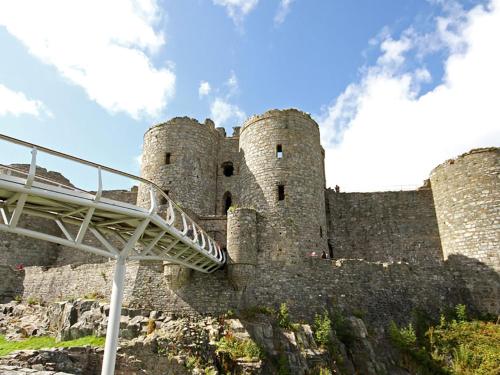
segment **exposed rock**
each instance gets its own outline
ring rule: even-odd
[[[260,314],[247,319],[216,319],[212,317],[175,317],[158,311],[124,310],[120,324],[120,345],[117,359],[116,374],[180,375],[185,374],[205,374],[208,370],[214,373],[251,374],[273,374],[287,371],[291,374],[303,375],[315,373],[322,369],[328,369],[333,373],[374,375],[383,373],[406,374],[403,370],[393,368],[387,363],[391,361],[382,343],[384,339],[383,330],[370,335],[362,319],[353,316],[345,318],[350,334],[348,342],[342,342],[332,329],[330,335],[328,347],[324,348],[317,344],[312,327],[307,324],[294,325],[294,329],[284,329],[278,326],[274,315]],[[106,331],[108,307],[99,301],[77,300],[72,302],[55,303],[49,306],[27,306],[15,303],[0,305],[0,333],[11,339],[20,339],[24,336],[50,334],[61,340],[74,339],[90,335],[104,336]],[[99,374],[103,352],[102,348],[80,347],[16,352],[0,359],[0,365],[27,367],[41,374],[44,370],[49,374],[60,372],[75,374]],[[238,342],[253,341],[265,355],[261,358],[237,358],[227,349],[217,350],[223,337],[231,337]]]

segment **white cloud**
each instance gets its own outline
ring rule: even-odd
[[[216,90],[220,95],[215,97],[210,104],[210,116],[214,121],[217,126],[223,126],[232,125],[236,126],[236,124],[240,123],[247,117],[245,113],[238,105],[231,103],[231,99],[235,96],[239,94],[240,91],[238,79],[234,71],[231,71],[229,78],[224,84],[226,93],[225,95]]]
[[[390,36],[381,43],[380,48],[383,53],[377,61],[379,65],[389,65],[400,66],[404,61],[404,53],[408,51],[412,46],[410,41],[408,37],[404,36],[401,40],[393,40]]]
[[[467,12],[460,12],[455,8],[447,16],[436,18],[436,30],[432,33],[420,35],[413,30],[403,34],[401,40],[392,40],[389,35],[381,44],[381,56],[375,65],[367,68],[359,82],[349,85],[330,107],[325,109],[319,119],[322,132],[323,143],[326,148],[327,181],[329,185],[339,184],[343,190],[364,191],[397,188],[401,185],[418,185],[426,178],[434,167],[447,159],[474,148],[500,144],[500,108],[498,104],[500,81],[500,50],[497,45],[500,32],[500,0],[494,0],[487,8],[479,6]],[[421,83],[430,82],[431,76],[421,57],[433,51],[447,51],[448,55],[444,62],[445,73],[442,82],[426,93],[420,91]],[[411,51],[416,57],[411,69],[403,69]]]
[[[281,25],[285,20],[290,11],[290,8],[291,4],[296,0],[280,0],[280,3],[276,14],[274,18],[274,22],[276,26]]]
[[[202,81],[201,80],[200,85],[198,90],[199,96],[200,97],[201,97],[209,95],[211,91],[211,87],[209,83],[210,82]]]
[[[44,114],[50,117],[52,117],[51,113],[42,102],[38,100],[28,99],[24,93],[14,91],[1,84],[0,85],[0,116],[9,115],[19,116],[20,115],[26,114],[38,117]]]
[[[20,40],[32,54],[45,63],[55,66],[61,75],[73,83],[82,87],[90,98],[106,109],[112,112],[125,112],[136,118],[144,114],[156,117],[164,109],[169,99],[173,96],[175,87],[175,75],[168,65],[158,68],[153,66],[151,56],[165,44],[164,35],[155,29],[162,14],[155,0],[111,0],[107,1],[91,0],[68,1],[64,0],[41,1],[35,0],[17,0],[0,2],[0,25],[5,26],[8,32]]]
[[[237,77],[234,71],[231,71],[230,77],[228,79],[226,83],[227,86],[229,90],[227,96],[230,97],[238,94],[239,92],[239,82]]]
[[[232,19],[236,26],[241,26],[246,15],[252,11],[258,4],[259,0],[213,0],[214,5],[225,6],[228,16]]]
[[[240,123],[247,117],[244,111],[243,111],[236,105],[230,103],[224,99],[217,97],[212,103],[210,107],[211,117],[214,121],[217,126],[222,126],[226,125],[231,120],[236,123]]]

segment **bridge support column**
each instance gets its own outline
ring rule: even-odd
[[[117,258],[114,275],[108,322],[105,345],[103,362],[101,375],[114,375],[116,355],[118,345],[121,311],[124,289],[125,269],[126,271],[125,257],[120,256]]]

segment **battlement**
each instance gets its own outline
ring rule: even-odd
[[[225,128],[221,127],[216,127],[214,121],[207,117],[203,123],[196,119],[186,116],[179,116],[171,119],[167,121],[152,125],[149,129],[145,132],[144,137],[150,132],[156,130],[159,128],[171,126],[187,126],[198,127],[199,131],[209,130],[213,131],[213,133],[223,138],[231,138],[239,136],[240,127],[238,126],[233,127],[233,133],[230,137],[226,133]]]
[[[127,297],[130,303],[168,311],[183,311],[189,313],[217,313],[253,305],[276,306],[285,301],[300,316],[312,316],[333,301],[371,309],[370,314],[377,316],[379,306],[389,300],[386,311],[407,311],[417,304],[439,306],[444,299],[451,304],[470,302],[477,309],[497,313],[500,308],[500,261],[498,227],[500,192],[500,149],[496,147],[474,149],[435,167],[423,188],[411,191],[364,193],[340,193],[325,187],[324,151],[320,142],[319,126],[310,115],[296,109],[273,110],[249,118],[229,136],[209,118],[203,122],[187,117],[177,117],[151,127],[144,135],[141,175],[159,186],[224,247],[227,243],[228,264],[225,270],[209,275],[201,275],[171,264],[134,265],[135,284]],[[18,263],[48,266],[60,265],[58,254],[65,254],[65,263],[91,263],[97,261],[22,238],[0,234],[0,264],[6,257]],[[132,199],[137,195],[137,203],[148,206],[149,194],[143,185],[137,190],[107,192]],[[37,291],[38,270],[30,280],[29,291]],[[334,262],[341,259],[358,259],[343,263],[339,266]],[[63,176],[45,172],[64,181]],[[207,291],[204,287],[209,284],[216,287]],[[58,278],[55,271],[50,277]],[[43,225],[35,221],[31,225]]]
[[[242,125],[240,133],[244,133],[242,132],[251,125],[259,122],[263,120],[271,118],[280,119],[285,119],[289,117],[298,117],[302,119],[307,119],[319,129],[319,126],[309,113],[304,112],[294,108],[279,110],[281,109],[275,109],[269,110],[262,114],[250,116]]]
[[[492,157],[497,158],[500,153],[500,147],[485,147],[483,148],[479,148],[473,149],[454,158],[446,160],[446,161],[440,164],[433,169],[430,174],[431,176],[437,171],[448,166],[465,162],[465,160],[472,156],[478,156],[479,158],[488,157],[488,153],[492,155]],[[479,154],[487,154],[485,155],[477,155]]]

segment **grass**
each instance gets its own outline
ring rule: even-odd
[[[104,346],[105,338],[103,337],[88,336],[73,340],[60,342],[56,343],[55,337],[44,336],[36,337],[31,337],[27,339],[19,341],[10,341],[0,334],[0,356],[4,356],[16,350],[34,350],[46,348],[63,347],[76,347],[89,345],[96,347],[100,347]]]

